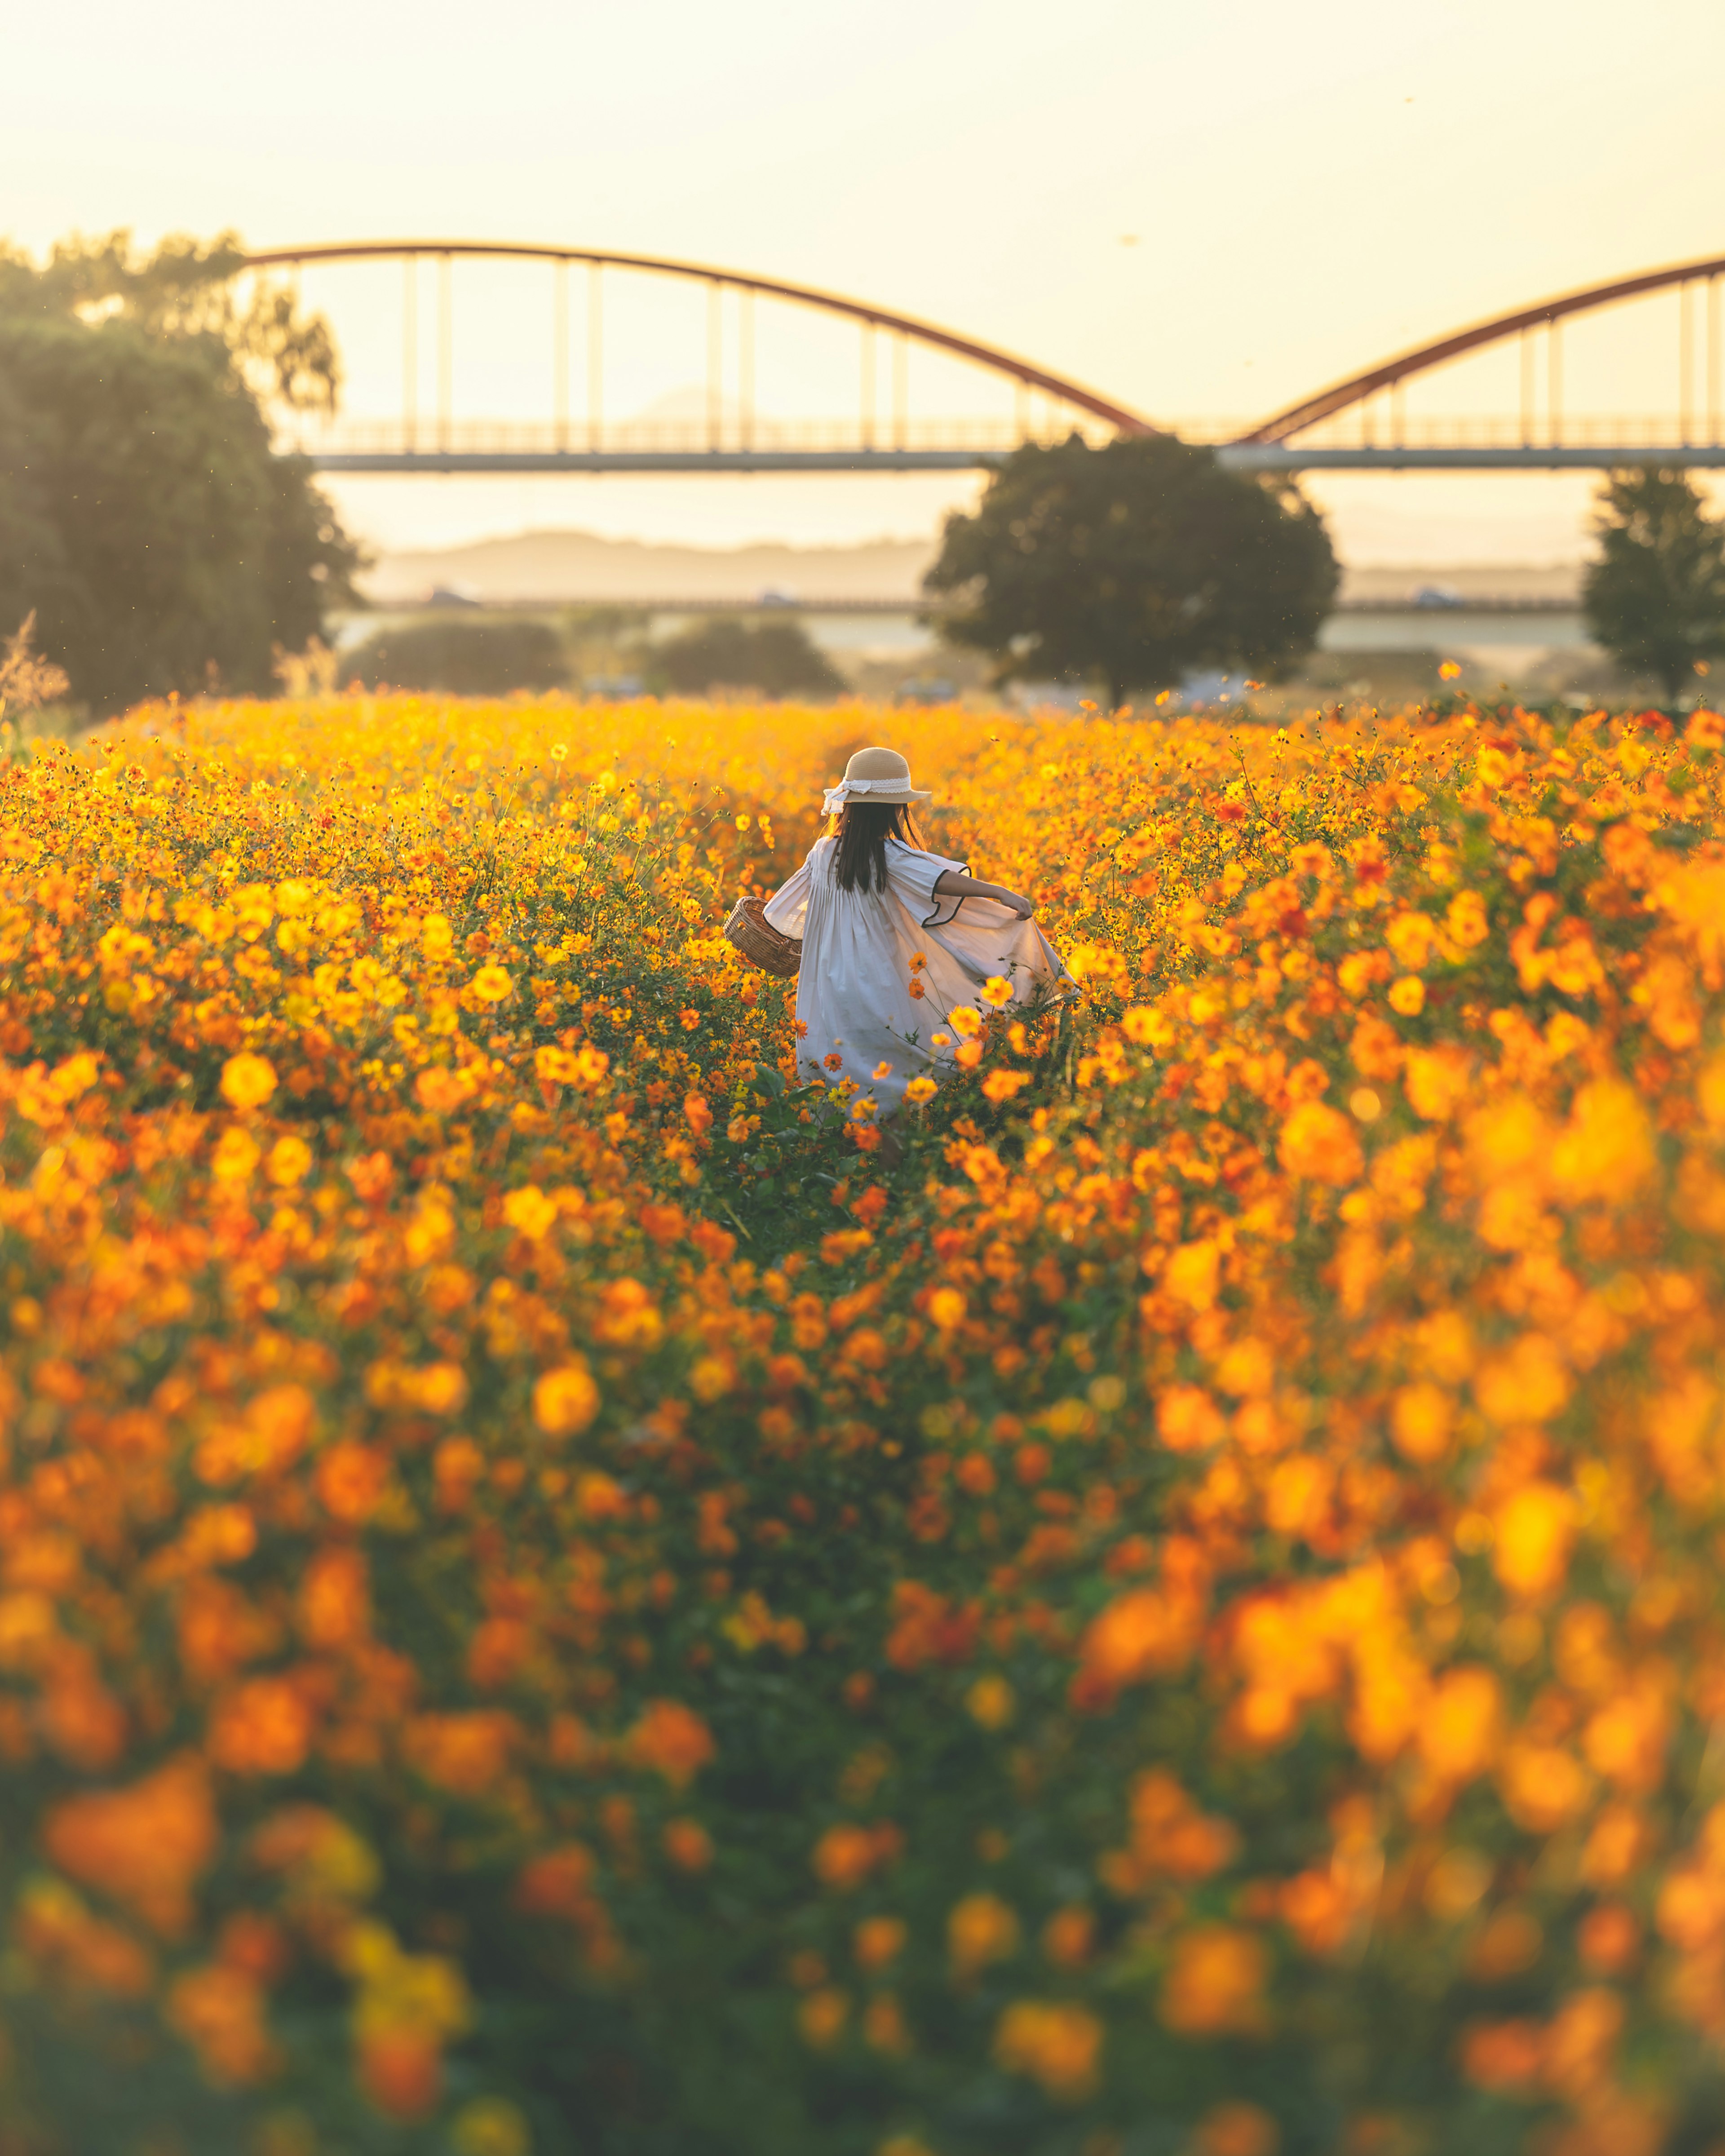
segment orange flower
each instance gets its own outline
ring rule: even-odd
[[[1590,1778],[1573,1755],[1558,1745],[1524,1742],[1511,1745],[1505,1753],[1497,1779],[1507,1810],[1518,1825],[1534,1833],[1548,1834],[1584,1810],[1592,1791]]]
[[[1204,1450],[1219,1442],[1226,1430],[1223,1415],[1209,1394],[1199,1386],[1177,1384],[1163,1394],[1157,1407],[1158,1431],[1164,1445],[1178,1454]]]
[[[711,1863],[714,1851],[711,1836],[699,1823],[686,1817],[671,1820],[664,1829],[662,1839],[666,1855],[679,1869],[692,1873],[705,1871]]]
[[[1278,1158],[1291,1175],[1340,1188],[1354,1183],[1363,1173],[1363,1157],[1353,1125],[1344,1115],[1317,1100],[1307,1100],[1296,1106],[1283,1123],[1278,1145]]]
[[[1415,1737],[1421,1753],[1434,1774],[1443,1782],[1459,1784],[1485,1771],[1495,1758],[1501,1739],[1502,1708],[1500,1683],[1491,1671],[1476,1666],[1452,1669],[1442,1677],[1420,1718]]]
[[[973,1976],[984,1966],[1015,1953],[1019,1942],[1019,1925],[1015,1912],[995,1895],[982,1893],[968,1896],[954,1906],[948,1914],[947,1930],[949,1958],[955,1973],[963,1977]]]
[[[1229,2100],[1211,2107],[1199,2122],[1193,2156],[1277,2156],[1281,2147],[1281,2130],[1269,2113],[1250,2102]]]
[[[631,1756],[640,1764],[660,1773],[674,1788],[685,1788],[701,1768],[716,1757],[716,1747],[707,1725],[701,1717],[679,1702],[661,1699],[650,1702],[627,1739]]]
[[[1551,1174],[1560,1194],[1572,1200],[1599,1199],[1622,1204],[1652,1176],[1656,1163],[1651,1125],[1642,1101],[1630,1087],[1617,1081],[1600,1081],[1584,1086],[1574,1096],[1568,1127],[1560,1133],[1551,1152]]]
[[[408,2123],[428,2116],[437,2107],[443,2089],[442,2048],[434,2035],[408,2027],[382,2027],[367,2033],[358,2046],[357,2078],[362,2091],[376,2108],[391,2118]]]
[[[125,1789],[86,1794],[66,1799],[49,1812],[42,1830],[43,1846],[52,1861],[71,1877],[122,1902],[164,1938],[177,1937],[187,1928],[193,1912],[190,1889],[216,1853],[219,1830],[206,1771],[198,1760],[183,1755]]]
[[[1263,1995],[1269,1973],[1269,1956],[1263,1940],[1255,1934],[1234,1924],[1201,1925],[1180,1934],[1159,1996],[1158,2012],[1163,2025],[1181,2035],[1263,2033],[1269,2018]]]
[[[243,2086],[264,2079],[280,2066],[282,2055],[267,2030],[264,1994],[254,1978],[227,1964],[214,1964],[182,1973],[173,1981],[167,2002],[167,2020],[195,2047],[205,2077],[218,2088]]]
[[[304,1697],[292,1685],[280,1678],[259,1677],[244,1682],[218,1702],[212,1713],[208,1740],[211,1759],[232,1773],[249,1776],[295,1773],[309,1754],[313,1717]]]
[[[365,1635],[369,1619],[368,1568],[364,1556],[357,1550],[343,1548],[321,1550],[311,1558],[298,1589],[299,1626],[308,1645],[321,1650],[347,1645]]]
[[[853,1949],[858,1965],[870,1973],[886,1967],[902,1951],[908,1936],[907,1927],[901,1919],[888,1917],[873,1917],[858,1924],[854,1938]]]
[[[1199,1613],[1183,1599],[1161,1589],[1142,1587],[1118,1597],[1092,1620],[1083,1636],[1080,1653],[1086,1671],[1111,1689],[1184,1666],[1195,1645]]]
[[[1086,2007],[1070,2002],[1019,2000],[1007,2007],[998,2024],[994,2041],[994,2056],[1004,2070],[1034,2079],[1050,2097],[1066,2103],[1082,2101],[1096,2087],[1104,2038],[1103,2025]]]
[[[328,1448],[318,1456],[315,1479],[319,1500],[332,1517],[347,1524],[359,1524],[371,1517],[382,1500],[390,1476],[388,1456],[376,1448],[343,1440]]]
[[[406,1727],[403,1748],[405,1758],[426,1780],[447,1791],[464,1796],[477,1796],[494,1788],[503,1774],[521,1732],[512,1716],[497,1711],[478,1711],[417,1716]]]
[[[881,1822],[870,1828],[842,1823],[824,1831],[810,1857],[814,1871],[824,1884],[839,1892],[853,1891],[874,1871],[893,1860],[900,1852],[903,1836],[891,1823]]]
[[[1205,1312],[1214,1306],[1219,1291],[1221,1252],[1217,1243],[1208,1240],[1181,1245],[1171,1254],[1162,1276],[1164,1291],[1194,1310]]]

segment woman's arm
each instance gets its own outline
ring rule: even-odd
[[[803,926],[811,882],[809,864],[807,859],[791,876],[766,902],[764,914],[768,924],[786,935],[800,936]]]
[[[997,885],[979,880],[964,873],[948,870],[942,871],[933,886],[936,895],[960,897],[977,896],[993,900],[1011,909],[1024,919],[1033,917],[1035,906],[1030,899]]]

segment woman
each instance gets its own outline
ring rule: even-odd
[[[970,876],[964,864],[925,851],[910,819],[911,805],[932,795],[912,786],[906,759],[888,748],[870,747],[851,756],[842,782],[824,794],[824,808],[838,819],[764,909],[768,921],[783,934],[803,938],[797,1001],[800,1062],[829,1085],[850,1078],[884,1119],[901,1107],[909,1081],[948,1061],[957,1045],[945,1020],[955,1008],[973,1004],[988,979],[1004,977],[1020,1001],[1040,988],[1070,988],[1070,978],[1034,921],[1031,899]]]

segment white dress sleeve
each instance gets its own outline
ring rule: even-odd
[[[887,888],[906,908],[919,926],[925,927],[943,927],[953,920],[964,900],[959,896],[937,895],[934,886],[944,872],[968,874],[968,865],[959,860],[920,850],[891,839],[886,844]]]
[[[765,905],[764,917],[769,925],[788,937],[798,937],[803,934],[812,879],[808,858]]]

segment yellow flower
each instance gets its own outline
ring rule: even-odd
[[[600,1402],[598,1390],[584,1361],[576,1360],[555,1368],[539,1378],[532,1397],[535,1424],[547,1435],[560,1436],[577,1432],[587,1427],[597,1414]]]
[[[979,1031],[983,1022],[981,1013],[973,1007],[960,1006],[949,1013],[948,1021],[956,1034],[968,1040]]]
[[[967,1695],[966,1706],[973,1718],[986,1729],[1001,1729],[1012,1719],[1015,1708],[1015,1698],[1011,1686],[999,1674],[988,1674],[978,1679]]]
[[[967,1309],[966,1299],[963,1293],[951,1287],[943,1287],[935,1291],[929,1298],[928,1312],[935,1325],[943,1332],[951,1332],[963,1322]]]
[[[1569,1549],[1578,1524],[1576,1502],[1568,1491],[1546,1481],[1533,1481],[1514,1491],[1497,1510],[1493,1563],[1501,1581],[1513,1592],[1526,1596],[1539,1596],[1558,1584],[1567,1570]]]
[[[212,1173],[219,1182],[240,1183],[249,1177],[260,1158],[260,1148],[245,1130],[234,1126],[224,1132],[212,1157]]]
[[[1455,1409],[1450,1396],[1431,1383],[1420,1381],[1401,1388],[1393,1397],[1391,1409],[1392,1431],[1396,1447],[1405,1457],[1418,1461],[1429,1461],[1441,1457],[1447,1449]]]
[[[313,1158],[311,1149],[302,1138],[288,1134],[279,1139],[271,1149],[266,1165],[266,1173],[272,1183],[281,1188],[293,1187],[302,1182],[312,1166]]]
[[[503,1210],[506,1222],[530,1240],[542,1240],[554,1224],[557,1216],[557,1205],[536,1186],[530,1184],[510,1192],[504,1202]]]
[[[259,1106],[275,1092],[278,1082],[275,1070],[269,1060],[255,1054],[243,1051],[227,1059],[219,1086],[223,1096],[233,1107],[244,1111]]]
[[[937,1090],[935,1081],[923,1074],[911,1080],[906,1086],[905,1098],[911,1105],[920,1105],[932,1097]]]
[[[513,993],[514,983],[509,973],[500,965],[493,963],[483,967],[474,975],[471,985],[473,993],[483,1002],[492,1004],[500,1004]]]
[[[1425,1008],[1426,992],[1424,981],[1417,976],[1409,975],[1399,978],[1393,983],[1388,993],[1388,998],[1392,1009],[1403,1016],[1417,1016]]]
[[[988,978],[980,993],[982,1000],[998,1010],[1013,999],[1014,991],[1011,982],[1004,978],[997,976]]]
[[[458,2156],[531,2156],[531,2133],[526,2118],[516,2105],[499,2097],[480,2097],[465,2104],[450,2123],[449,2135]]]

